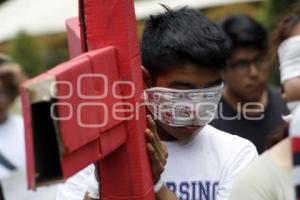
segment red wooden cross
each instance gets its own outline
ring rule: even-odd
[[[21,87],[21,93],[25,123],[28,176],[29,187],[32,188],[62,178],[68,178],[91,163],[97,162],[100,168],[101,188],[101,199],[107,200],[132,199],[141,200],[154,199],[153,186],[146,150],[144,134],[145,126],[145,110],[143,104],[142,93],[143,89],[142,76],[140,68],[140,57],[135,18],[133,0],[79,0],[79,18],[67,20],[69,51],[72,59],[24,83]]]

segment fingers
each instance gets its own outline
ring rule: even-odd
[[[167,149],[166,145],[161,141],[159,136],[157,132],[156,125],[154,121],[151,117],[152,116],[147,116],[147,127],[148,127],[145,131],[147,142],[147,149],[150,161],[151,161],[152,173],[154,182],[155,184],[158,180],[159,182],[160,177],[164,170],[164,166],[166,165],[168,156]]]
[[[157,183],[159,181],[160,177],[164,170],[164,165],[159,158],[153,146],[149,143],[147,145],[148,154],[150,159],[152,171],[152,174],[154,183]]]
[[[147,126],[152,132],[157,133],[157,132],[156,125],[154,121],[150,115],[147,115]],[[157,134],[155,135],[159,136]]]
[[[147,141],[152,143],[154,147],[164,159],[167,159],[168,155],[167,150],[167,148],[165,144],[161,142],[160,138],[157,132],[156,125],[154,121],[150,115],[147,116],[147,121],[148,129],[150,129],[151,130],[146,130]],[[150,133],[147,133],[148,132]]]
[[[165,145],[161,143],[161,141],[156,139],[153,133],[150,129],[146,129],[146,136],[148,144],[152,145],[151,146],[154,150],[156,155],[165,166],[167,157],[165,156],[166,154],[164,151],[164,147],[163,149],[162,145]]]
[[[158,144],[159,141],[161,144],[160,138],[157,133],[156,125],[154,121],[150,115],[148,115],[147,118],[147,124],[148,130],[149,128],[152,133],[154,137],[154,142],[158,143],[156,144],[158,148],[161,148],[162,145]]]

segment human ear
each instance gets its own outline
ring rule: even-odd
[[[141,66],[143,76],[144,88],[148,88],[151,87],[152,83],[152,81],[149,71],[143,66]]]
[[[226,69],[222,69],[224,70],[221,70],[221,76],[223,80],[226,80]]]

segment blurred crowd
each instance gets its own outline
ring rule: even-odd
[[[22,199],[26,200],[55,199],[56,191],[56,186],[45,188],[41,188],[34,192],[27,190],[26,163],[25,148],[25,140],[23,120],[21,116],[12,112],[12,106],[20,104],[18,96],[18,86],[27,79],[27,77],[19,65],[11,60],[11,58],[6,55],[1,54],[0,57],[0,200],[9,199],[13,200]]]

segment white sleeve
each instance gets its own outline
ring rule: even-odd
[[[222,178],[219,184],[217,195],[217,200],[227,200],[229,197],[230,191],[232,187],[232,185],[239,172],[255,160],[258,156],[258,154],[256,148],[252,143],[245,139],[244,139],[237,136],[233,139],[231,147],[231,152],[226,165],[226,169],[224,170],[222,174]]]
[[[56,200],[83,200],[85,195],[88,190],[88,186],[89,178],[92,174],[94,177],[94,172],[95,168],[93,164],[87,167],[68,179],[67,179],[65,183],[60,185],[58,191],[56,198]]]
[[[88,196],[94,199],[100,199],[99,189],[100,187],[98,181],[97,181],[95,176],[93,172],[92,175],[91,173],[88,179],[88,186],[87,193],[88,191]]]

